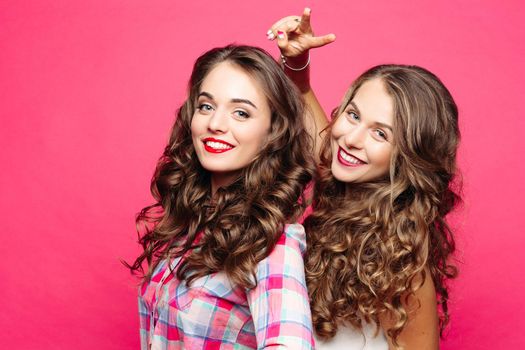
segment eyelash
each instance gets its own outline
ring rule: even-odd
[[[235,110],[233,113],[235,117],[236,117],[239,119],[247,119],[251,116],[246,111],[240,110]],[[213,110],[213,108],[210,104],[206,103],[202,103],[198,105],[197,109],[203,112],[208,112],[212,110]]]
[[[239,118],[243,119],[247,119],[251,116],[248,113],[242,110],[236,110],[235,112],[234,110],[234,115],[235,115]]]
[[[213,109],[213,108],[210,104],[206,103],[202,103],[198,105],[197,109],[201,111],[209,111]]]
[[[378,136],[385,140],[387,140],[387,134],[383,131],[379,129],[376,129],[375,131]]]
[[[347,113],[349,117],[352,121],[359,121],[360,119],[359,114],[358,116],[355,112],[351,111],[348,111]]]

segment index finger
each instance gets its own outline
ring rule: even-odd
[[[309,8],[305,8],[301,17],[300,22],[299,29],[303,32],[307,32],[311,31],[311,25],[310,21],[311,15],[311,9]]]

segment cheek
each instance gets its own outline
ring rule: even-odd
[[[337,153],[339,146],[337,141],[337,137],[333,134],[331,134],[330,137],[330,146],[332,151],[332,155],[334,158]]]
[[[270,138],[271,131],[271,127],[270,122],[265,120],[264,123],[252,123],[248,125],[244,125],[241,129],[237,130],[236,134],[247,144],[251,144],[255,149],[260,150],[266,145]]]
[[[269,133],[269,130],[262,133],[258,133],[252,137],[251,136],[250,140],[254,148],[258,151],[262,150],[269,141],[270,131]]]
[[[381,144],[375,149],[374,156],[376,163],[385,169],[388,169],[390,164],[390,160],[392,153],[392,146],[389,144]]]
[[[331,135],[332,139],[337,139],[339,138],[345,134],[344,121],[342,121],[342,118],[338,118],[331,128]]]
[[[200,124],[203,124],[199,122],[199,118],[196,118],[193,116],[190,123],[190,130],[192,137],[194,137],[198,135],[201,131],[202,127]]]
[[[269,141],[272,130],[270,122],[266,122],[264,126],[261,127],[261,131],[262,129],[263,131],[260,136],[261,143],[261,147],[267,143]]]

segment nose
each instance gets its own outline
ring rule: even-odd
[[[355,148],[359,149],[363,148],[364,143],[367,136],[367,132],[365,127],[363,125],[359,125],[353,128],[352,128],[348,131],[344,137],[344,141],[346,146],[349,148]]]
[[[218,109],[217,110],[216,109],[212,115],[211,113],[208,123],[208,130],[213,133],[225,133],[228,129],[228,121],[226,113]]]

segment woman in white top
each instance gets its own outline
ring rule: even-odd
[[[288,16],[276,22],[268,32],[269,39],[276,40],[281,52],[285,71],[303,93],[311,112],[307,117],[313,134],[318,136],[319,172],[314,192],[313,212],[304,222],[308,244],[305,264],[312,314],[318,349],[438,349],[440,333],[448,321],[448,291],[445,280],[456,276],[456,268],[448,262],[455,248],[452,233],[445,218],[460,199],[455,190],[456,153],[460,137],[457,108],[448,90],[434,74],[421,67],[400,65],[382,65],[371,68],[355,79],[329,123],[309,85],[309,49],[323,46],[335,40],[334,34],[316,37],[310,27],[310,10],[306,8],[302,16]]]

